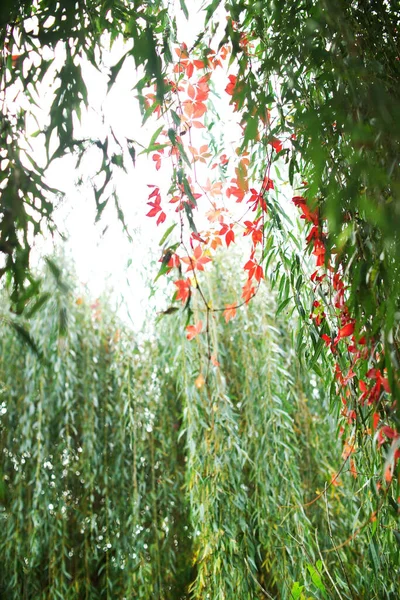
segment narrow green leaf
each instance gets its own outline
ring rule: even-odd
[[[278,307],[275,314],[277,316],[282,312],[292,299],[292,297],[288,297],[283,300]]]
[[[185,17],[188,21],[189,15],[188,10],[186,5],[185,0],[180,0],[180,6]]]
[[[173,223],[165,232],[160,240],[159,245],[160,246],[162,246],[165,242],[175,227],[176,227],[177,223]]]
[[[25,327],[20,324],[15,322],[11,320],[10,325],[15,331],[22,342],[26,344],[39,359],[42,359],[42,354],[35,341],[29,332]]]
[[[26,314],[27,318],[31,318],[47,301],[50,298],[51,294],[47,292],[42,294],[34,304],[27,312]]]

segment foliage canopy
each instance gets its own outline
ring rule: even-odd
[[[155,162],[155,181],[149,182],[148,215],[160,226],[167,221],[159,275],[173,276],[174,294],[167,315],[182,305],[182,324],[188,340],[202,349],[190,369],[203,365],[197,376],[212,398],[220,398],[224,408],[222,431],[235,422],[235,411],[225,399],[218,374],[210,378],[220,359],[213,327],[217,316],[240,323],[239,308],[261,295],[265,277],[277,297],[276,316],[291,318],[292,345],[308,379],[314,374],[331,384],[330,410],[338,417],[346,456],[367,500],[369,489],[377,490],[369,551],[376,557],[374,518],[397,505],[399,494],[399,296],[400,166],[399,5],[393,0],[306,0],[254,2],[206,2],[202,8],[205,26],[190,49],[179,36],[173,3],[116,1],[65,3],[44,1],[4,3],[1,9],[1,148],[0,251],[4,258],[0,276],[7,278],[14,312],[34,314],[52,298],[29,270],[29,255],[34,237],[53,227],[52,216],[58,193],[47,185],[45,175],[49,163],[67,154],[74,154],[79,162],[93,144],[101,151],[101,161],[92,171],[101,177],[93,190],[99,219],[111,197],[119,203],[110,186],[114,171],[135,158],[139,149],[135,139],[117,139],[112,131],[105,139],[79,139],[76,126],[88,99],[81,68],[83,59],[98,67],[106,44],[124,38],[127,51],[109,72],[109,88],[115,83],[126,61],[133,58],[138,73],[135,91],[146,122],[154,123],[155,131],[144,151]],[[209,286],[206,271],[218,269],[218,247],[237,247],[241,238],[250,243],[239,289],[214,294]],[[38,118],[38,135],[46,154],[45,165],[35,160],[26,130],[26,118],[35,118],[39,86],[48,71],[54,74],[54,98],[44,127]],[[232,118],[241,129],[240,140],[232,151],[227,145],[216,73],[226,67],[224,91],[231,99]],[[207,559],[201,563],[192,592],[199,594],[210,572]],[[187,406],[194,423],[201,423],[202,411],[196,391]],[[201,503],[202,486],[192,484],[192,524]],[[166,193],[157,179],[157,171],[167,165],[171,175],[171,186]],[[288,188],[306,226],[298,228],[292,207],[287,204]],[[257,548],[247,526],[242,525],[240,543]],[[225,504],[220,510],[233,511],[235,524],[240,521],[240,488],[237,505]],[[188,427],[186,433],[197,448],[206,442]],[[237,486],[239,474],[228,473],[222,484]],[[189,455],[194,471],[209,470],[207,464],[197,465],[198,457]],[[211,526],[202,539],[220,545]],[[234,446],[226,451],[238,461],[245,456]],[[253,576],[242,581],[239,574],[236,586],[252,586]],[[189,17],[190,5],[181,0],[178,9]],[[236,572],[235,548],[226,549]],[[215,449],[221,443],[218,437],[207,442]],[[20,93],[25,100],[21,105],[13,100]],[[245,335],[245,323],[235,335]],[[249,572],[258,570],[249,559]],[[382,545],[387,533],[380,527]],[[217,454],[210,454],[213,470]],[[181,388],[189,395],[187,382]],[[237,212],[245,204],[244,215]]]

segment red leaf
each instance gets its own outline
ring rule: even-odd
[[[202,329],[202,321],[198,321],[195,325],[190,325],[186,327],[187,334],[186,336],[188,340],[191,340],[199,334],[201,333]]]
[[[345,337],[351,336],[354,332],[355,327],[355,323],[349,323],[347,324],[339,330],[338,337],[338,339],[341,339]]]
[[[268,142],[274,149],[278,154],[283,148],[283,145],[281,141],[274,137]]]
[[[375,412],[374,414],[373,412],[373,429],[376,430],[377,426],[378,426],[380,418],[379,414]]]
[[[197,119],[204,115],[207,110],[207,108],[205,104],[201,102],[196,102],[194,106],[194,108],[192,116],[195,119]]]
[[[229,82],[225,89],[226,93],[232,96],[234,92],[235,87],[237,82],[237,77],[234,75],[229,75]]]
[[[146,216],[153,217],[157,215],[157,213],[162,209],[159,207],[153,207],[146,215]]]
[[[161,167],[161,160],[162,156],[160,154],[156,153],[152,155],[152,160],[155,162],[156,170],[159,170]]]
[[[210,359],[212,363],[215,367],[219,367],[220,365],[220,363],[219,363],[215,354],[211,355]]]
[[[263,181],[262,188],[266,190],[274,189],[274,185],[273,180],[272,180],[267,176],[266,176]]]
[[[211,259],[203,255],[202,249],[201,249],[200,245],[194,249],[194,253],[192,257],[184,257],[181,259],[184,263],[189,265],[186,271],[197,269],[200,271],[204,271],[204,265],[211,261]]]
[[[185,279],[187,280],[178,280],[174,282],[174,285],[176,285],[178,289],[176,296],[176,300],[180,300],[183,302],[181,303],[186,303],[187,300],[190,294],[191,283],[189,278]]]
[[[226,307],[223,314],[227,323],[236,316],[236,310],[237,306],[234,302],[234,304],[226,305]]]
[[[292,202],[298,207],[303,206],[306,204],[306,200],[304,197],[298,196],[296,196],[292,198]]]
[[[172,269],[172,268],[181,266],[180,265],[180,257],[175,253],[173,253],[169,261],[167,266]]]
[[[388,426],[384,426],[381,430],[386,436],[389,439],[396,439],[400,436],[399,435],[397,431]]]
[[[331,340],[330,336],[326,335],[328,334],[323,334],[321,337],[324,341],[327,347],[331,344]]]
[[[162,211],[159,216],[156,222],[157,225],[159,225],[166,221],[166,214]]]
[[[245,301],[247,303],[250,301],[255,294],[255,288],[252,284],[252,280],[248,278],[248,280],[242,289],[242,297]]]
[[[193,63],[188,63],[186,70],[186,73],[189,79],[193,75],[194,69]]]
[[[227,247],[229,247],[229,245],[235,241],[235,235],[233,230],[231,229],[229,229],[225,237],[225,242],[226,240]]]

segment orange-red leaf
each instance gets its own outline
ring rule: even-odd
[[[227,323],[234,318],[235,318],[236,314],[237,305],[238,304],[235,303],[231,304],[227,304],[223,314]]]
[[[252,283],[252,279],[248,279],[242,289],[242,297],[245,301],[247,303],[250,301],[255,294],[255,288]]]
[[[350,471],[351,475],[355,478],[357,478],[358,473],[357,472],[356,465],[354,459],[350,459]]]
[[[229,229],[226,234],[225,239],[227,246],[228,248],[229,246],[229,245],[235,241],[235,235],[233,230],[231,229]]]
[[[203,252],[199,244],[194,250],[194,253],[192,257],[184,257],[181,259],[184,263],[189,265],[186,271],[197,269],[200,271],[204,271],[204,265],[212,260],[208,257],[203,255]]]
[[[211,355],[210,359],[212,363],[215,367],[219,367],[220,365],[220,363],[219,363],[215,354]]]
[[[184,303],[186,302],[190,294],[191,283],[189,278],[185,279],[187,280],[178,280],[174,282],[174,285],[176,285],[178,289],[176,296],[176,300],[181,300],[183,304]]]
[[[195,325],[190,325],[186,327],[187,334],[186,336],[188,340],[191,340],[199,334],[201,333],[202,329],[202,321],[198,321]]]
[[[236,86],[237,81],[237,77],[234,75],[229,75],[229,82],[225,89],[226,93],[232,96],[234,92],[234,90]]]

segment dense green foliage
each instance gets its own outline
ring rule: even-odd
[[[293,597],[395,598],[399,555],[399,370],[400,92],[399,5],[393,0],[208,1],[203,6],[204,27],[190,50],[178,39],[175,9],[188,13],[185,2],[93,0],[74,3],[42,0],[3,3],[0,9],[0,255],[0,275],[10,292],[3,303],[29,319],[5,315],[1,362],[3,485],[0,489],[4,524],[0,550],[5,567],[3,595],[13,598],[221,598]],[[160,119],[146,149],[158,169],[167,157],[173,179],[166,199],[152,181],[148,216],[164,223],[166,202],[174,202],[175,220],[163,235],[160,274],[179,273],[178,289],[167,312],[177,312],[180,299],[184,308],[145,342],[138,342],[102,304],[76,303],[62,282],[56,263],[48,263],[58,285],[41,282],[30,270],[30,251],[36,236],[56,229],[52,219],[60,194],[46,183],[46,169],[53,161],[72,153],[79,163],[93,145],[100,151],[91,175],[98,220],[111,198],[125,224],[112,183],[114,170],[136,160],[137,142],[117,138],[112,130],[102,139],[79,139],[77,124],[88,102],[82,62],[102,68],[102,50],[121,38],[127,51],[108,73],[111,90],[127,58],[132,57],[137,69],[136,95],[145,120]],[[228,158],[223,132],[219,137],[214,71],[225,60],[231,69],[226,90],[244,134]],[[242,290],[221,268],[211,240],[234,244],[234,228],[253,243]],[[214,232],[197,232],[198,196],[206,190],[197,180],[196,162],[206,163]],[[252,221],[225,223],[225,203],[246,198]],[[251,305],[228,327],[222,323],[222,303],[230,296]],[[306,223],[307,244],[302,242],[284,198],[290,189]],[[48,114],[41,114],[40,84],[50,74],[53,95]],[[203,129],[208,146],[192,147],[192,130]],[[42,157],[30,147],[31,123],[36,119],[35,147],[43,149]],[[213,259],[214,279],[203,278],[203,267]],[[183,332],[189,324],[195,334],[189,344]],[[221,28],[219,9],[224,5],[226,20]],[[322,496],[310,505],[317,487]],[[337,463],[343,445],[343,466]]]
[[[227,27],[227,38],[232,42],[239,69],[237,99],[246,124],[255,113],[262,121],[266,106],[275,106],[280,113],[268,133],[291,141],[292,149],[284,150],[289,168],[289,178],[319,211],[320,224],[327,218],[326,260],[333,254],[336,261],[335,270],[344,269],[349,292],[348,304],[360,331],[365,324],[369,334],[384,345],[392,391],[397,395],[399,361],[400,223],[400,52],[399,35],[400,11],[398,2],[325,0],[281,2],[228,3],[227,8],[233,20],[238,23],[237,30]],[[239,44],[244,35],[255,44],[254,52],[246,53]],[[279,82],[278,87],[273,84],[275,76]]]
[[[68,292],[48,276],[46,286],[52,298],[31,320],[31,333],[41,358],[10,327],[2,327],[0,368],[1,394],[0,443],[2,462],[0,561],[2,565],[1,595],[6,599],[109,598],[242,600],[268,597],[291,598],[396,598],[397,586],[392,575],[399,557],[392,543],[396,509],[378,516],[388,529],[378,537],[377,521],[370,522],[375,485],[367,497],[356,496],[348,459],[341,466],[334,420],[326,419],[328,396],[303,374],[291,348],[289,331],[283,321],[273,322],[257,305],[265,303],[274,312],[273,296],[265,294],[240,316],[241,327],[223,326],[215,319],[210,326],[220,365],[209,367],[204,359],[204,342],[189,342],[183,337],[175,315],[164,317],[151,341],[143,342],[116,319],[105,300],[90,304],[87,298],[77,297],[72,280],[62,275],[69,288]],[[238,285],[225,274],[226,292]],[[329,483],[340,467],[337,486]]]
[[[183,471],[183,441],[177,442],[181,407],[169,379],[158,376],[166,363],[156,345],[140,344],[101,303],[88,304],[87,299],[77,298],[56,287],[51,285],[52,299],[31,323],[31,334],[43,358],[27,349],[25,341],[2,331],[1,393],[3,410],[1,427],[2,475],[1,596],[5,598],[49,598],[159,598],[161,589],[170,590],[168,598],[179,598],[190,573],[190,563],[186,562],[191,542],[186,532],[187,509],[182,502]]]

